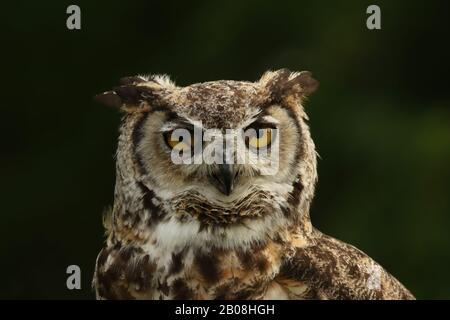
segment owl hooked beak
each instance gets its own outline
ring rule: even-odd
[[[234,172],[234,164],[219,164],[218,169],[212,172],[210,176],[210,180],[213,185],[222,193],[228,196],[230,195],[234,188],[234,182],[236,175]]]

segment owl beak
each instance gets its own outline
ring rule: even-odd
[[[216,171],[211,174],[211,181],[216,188],[225,195],[229,196],[233,190],[234,186],[234,177],[235,179],[234,169],[232,164],[220,164],[217,171]]]

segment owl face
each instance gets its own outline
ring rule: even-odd
[[[267,72],[258,82],[218,81],[195,84],[185,87],[177,87],[166,77],[155,76],[150,78],[141,77],[127,78],[122,81],[122,86],[99,97],[104,103],[117,106],[126,112],[124,122],[130,121],[134,123],[128,144],[133,145],[127,152],[138,170],[122,171],[132,179],[139,180],[150,188],[171,213],[181,219],[196,219],[211,224],[231,224],[247,219],[288,211],[295,183],[307,184],[307,180],[315,179],[315,169],[308,169],[312,157],[315,165],[315,153],[305,121],[306,116],[300,103],[303,97],[314,90],[318,84],[306,73],[292,73],[286,70],[275,72]]]

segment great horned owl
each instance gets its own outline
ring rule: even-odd
[[[177,87],[167,76],[133,77],[121,79],[121,86],[97,96],[99,102],[120,108],[124,112],[118,141],[115,198],[112,212],[106,220],[107,240],[97,259],[93,284],[98,298],[109,299],[414,299],[411,293],[391,275],[364,253],[350,245],[323,234],[311,225],[309,211],[317,179],[315,147],[307,124],[307,116],[302,105],[305,98],[316,89],[317,83],[308,72],[293,72],[284,69],[266,73],[256,82],[216,81]],[[187,141],[173,137],[173,132],[180,128],[190,131],[214,129],[222,132],[227,129],[246,130],[253,127],[257,133],[245,139],[245,146],[252,151],[278,143],[278,165],[276,174],[265,174],[267,163],[257,161],[242,163],[205,163],[175,164],[171,155],[176,146],[183,143],[185,152],[199,144],[195,137]]]

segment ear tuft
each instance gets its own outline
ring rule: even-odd
[[[122,101],[120,97],[113,91],[109,91],[101,93],[95,96],[94,95],[94,100],[99,103],[105,105],[109,107],[120,108],[122,105]]]
[[[132,105],[138,105],[144,100],[143,97],[143,92],[142,87],[140,87],[133,85],[122,85],[124,86],[116,87],[114,88],[114,92],[121,98],[122,102],[122,103]]]
[[[304,96],[308,96],[317,90],[319,83],[317,80],[312,77],[312,73],[308,71],[302,71],[293,79],[291,81],[295,82],[300,84],[301,89]]]
[[[132,76],[130,77],[125,77],[120,79],[120,86],[116,87],[111,91],[108,91],[95,96],[96,101],[107,106],[118,108],[126,112],[141,111],[146,111],[150,106],[163,105],[164,95],[174,84],[170,82],[170,86],[166,87],[162,84],[168,84],[168,77],[158,76],[153,76],[148,78],[141,76]]]
[[[307,71],[299,72],[292,72],[287,69],[282,69],[272,72],[266,72],[261,79],[260,82],[269,91],[271,98],[275,101],[280,101],[286,97],[292,96],[301,100],[315,91],[318,87],[318,81],[313,78],[311,72]]]
[[[284,95],[284,94],[286,87],[287,82],[288,84],[289,77],[292,73],[287,69],[281,69],[274,72],[269,73],[269,79],[267,82],[266,88],[270,91],[273,97],[277,99],[282,97],[280,96]]]
[[[127,77],[122,77],[119,81],[120,84],[123,85],[130,85],[142,83],[147,81],[147,80],[139,76],[131,76]]]
[[[140,87],[135,85],[124,85],[122,86],[116,87],[111,91],[105,92],[95,96],[95,100],[107,106],[118,108],[124,107],[124,105],[135,106],[139,106],[142,102],[151,97],[151,93],[148,88],[144,87]]]

